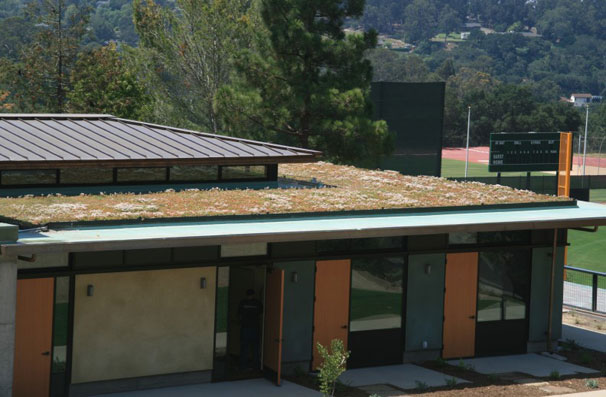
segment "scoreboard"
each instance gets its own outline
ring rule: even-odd
[[[489,172],[542,171],[557,171],[559,168],[560,132],[550,133],[491,133],[490,139]]]

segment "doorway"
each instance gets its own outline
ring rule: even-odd
[[[343,340],[344,348],[348,350],[348,334],[351,266],[351,260],[344,260],[316,261],[315,303],[314,308],[313,343],[313,353],[312,370],[316,370],[322,361],[316,347],[318,343],[328,347],[333,339]]]
[[[240,266],[219,267],[217,273],[217,287],[215,325],[215,351],[213,367],[213,381],[222,381],[262,377],[263,327],[264,318],[266,265],[238,265]],[[241,308],[245,303],[247,307],[245,315]],[[257,305],[258,309],[253,308]]]
[[[43,278],[39,279],[25,279],[17,281],[17,294],[14,367],[13,380],[13,396],[17,397],[21,396],[36,397],[48,396],[50,387],[52,337],[53,298],[54,292],[54,278]]]
[[[478,268],[478,252],[473,252],[447,254],[445,282],[444,309],[443,344],[442,358],[450,358],[471,357],[475,355],[476,307]]]

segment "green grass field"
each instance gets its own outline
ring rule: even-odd
[[[606,228],[600,228],[597,233],[592,233],[570,230],[568,234],[568,239],[571,245],[568,249],[568,265],[606,273]]]
[[[444,159],[443,157],[441,171],[443,177],[464,177],[465,171],[465,161],[449,159]],[[470,161],[468,169],[468,177],[485,177],[489,176],[496,177],[497,173],[488,171],[488,164],[471,163]],[[507,173],[503,173],[502,176],[515,176],[526,175],[526,172],[509,172]],[[533,175],[545,175],[545,173],[539,172],[533,172]]]

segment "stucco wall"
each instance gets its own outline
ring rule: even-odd
[[[199,268],[81,275],[76,277],[73,352],[72,383],[77,383],[212,369],[216,267]],[[94,294],[90,298],[86,292],[88,284],[94,285]],[[206,288],[201,290],[200,277],[207,277]]]
[[[427,350],[442,349],[442,335],[443,317],[445,254],[428,254],[424,255],[410,255],[408,269],[407,300],[406,325],[406,336],[405,351],[418,351],[423,350],[423,341],[427,342]],[[425,273],[425,264],[431,264],[431,271],[429,275]]]

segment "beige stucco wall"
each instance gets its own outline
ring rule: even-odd
[[[73,352],[72,382],[76,383],[212,369],[216,273],[216,267],[196,268],[81,275],[76,277]],[[95,286],[92,298],[86,295],[88,284]],[[206,289],[200,288],[200,277],[207,277]]]

